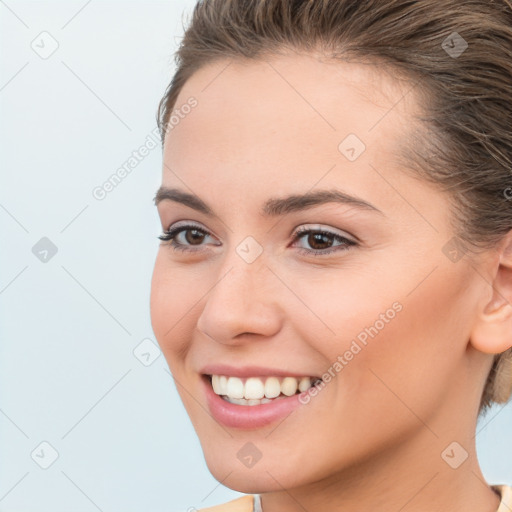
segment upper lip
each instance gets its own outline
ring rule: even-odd
[[[295,377],[316,377],[314,374],[301,372],[295,372],[287,371],[275,368],[271,368],[259,366],[239,366],[237,367],[224,364],[210,364],[203,367],[200,371],[202,374],[211,375],[215,375],[232,376],[242,378],[261,376]]]

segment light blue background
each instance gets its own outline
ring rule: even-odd
[[[207,470],[198,441],[180,401],[162,355],[146,367],[132,352],[145,338],[155,343],[149,316],[149,292],[160,227],[152,199],[160,181],[161,151],[157,145],[102,202],[91,195],[143,144],[155,127],[156,106],[174,71],[173,53],[182,34],[182,12],[190,13],[194,1],[0,2],[1,67],[0,82],[1,153],[0,220],[2,241],[0,267],[1,354],[0,363],[0,512],[131,511],[171,512],[221,503],[240,495],[218,484]],[[483,421],[477,439],[483,473],[490,483],[512,483],[512,406],[494,408]],[[42,237],[48,237],[59,251],[44,264],[31,251]],[[38,37],[45,30],[58,44],[57,50],[45,60],[32,49],[31,44],[50,49],[53,40]],[[45,440],[59,453],[56,461],[46,470],[36,464],[49,456],[49,450],[38,446]]]

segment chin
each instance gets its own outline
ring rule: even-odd
[[[207,463],[209,469],[213,477],[223,485],[235,491],[247,494],[256,494],[268,492],[279,491],[285,488],[292,488],[294,485],[272,472],[268,473],[262,468],[257,469],[255,468],[248,469],[242,468],[233,469],[230,465],[216,464],[211,465]],[[289,471],[284,471],[289,474]]]
[[[287,461],[280,457],[270,458],[264,456],[251,467],[246,467],[237,457],[237,452],[246,442],[235,441],[236,448],[228,448],[225,442],[222,448],[218,449],[207,447],[203,449],[207,466],[213,477],[223,485],[233,490],[248,494],[256,494],[277,491],[282,491],[283,487],[287,489],[306,484],[310,478],[314,480],[315,474],[306,475],[302,466],[302,473],[298,475],[298,469],[291,460]]]

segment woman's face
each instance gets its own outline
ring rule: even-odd
[[[451,471],[441,458],[441,451],[463,432],[454,408],[472,410],[482,385],[469,370],[478,360],[469,342],[475,312],[482,302],[487,283],[455,249],[447,198],[432,186],[409,175],[396,163],[399,147],[406,144],[418,109],[412,84],[399,84],[369,65],[322,62],[310,56],[289,55],[251,63],[221,61],[201,69],[185,84],[177,100],[175,117],[165,139],[162,189],[157,201],[163,231],[192,224],[171,241],[161,242],[152,279],[151,312],[153,329],[175,379],[178,390],[200,440],[210,471],[226,485],[246,493],[288,488],[321,480],[391,451],[396,458],[400,446],[429,448],[410,461],[410,467],[432,462]],[[266,391],[271,397],[278,379],[277,393],[293,393],[294,377],[324,378],[315,390],[250,405],[231,404],[212,390],[209,374],[232,377],[228,394],[257,397]],[[221,382],[217,392],[227,393]],[[190,193],[197,199],[184,201]]]

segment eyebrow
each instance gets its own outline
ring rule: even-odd
[[[374,211],[383,215],[382,211],[377,208],[373,205],[357,197],[350,195],[338,190],[331,189],[327,190],[320,190],[278,198],[270,198],[264,204],[261,210],[262,215],[268,217],[274,217],[288,214],[294,212],[303,210],[327,203],[338,203],[348,205],[363,210]],[[216,216],[212,208],[196,195],[174,188],[170,188],[162,186],[158,189],[154,198],[155,206],[165,200],[173,201],[187,206],[208,216]]]

